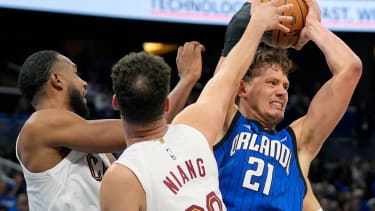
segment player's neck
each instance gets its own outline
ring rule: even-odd
[[[56,92],[53,90],[46,88],[48,89],[43,90],[38,93],[37,93],[32,102],[33,106],[34,106],[35,110],[50,109],[65,109],[70,110],[69,103],[69,98],[61,92]]]
[[[257,112],[251,109],[246,109],[249,107],[241,106],[239,108],[240,113],[241,113],[245,118],[259,123],[260,126],[265,130],[271,130],[269,131],[275,130],[277,124],[273,123],[275,122],[271,120],[273,119],[268,119],[261,115]]]
[[[161,137],[166,133],[168,129],[168,125],[165,119],[163,118],[164,119],[157,120],[151,123],[142,125],[137,125],[128,123],[124,121],[125,134],[126,138],[127,145],[128,147],[132,144],[144,141],[153,140]]]
[[[63,109],[70,110],[66,103],[61,101],[61,100],[54,98],[44,98],[44,99],[37,102],[34,105],[35,110],[52,109]]]

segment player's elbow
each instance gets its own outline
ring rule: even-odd
[[[360,58],[356,56],[356,57],[352,59],[352,61],[348,64],[347,68],[350,73],[351,77],[358,82],[362,74],[362,70],[363,66],[362,62]]]

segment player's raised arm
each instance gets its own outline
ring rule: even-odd
[[[217,134],[221,129],[224,122],[226,112],[232,96],[236,90],[240,81],[243,77],[253,59],[255,53],[265,31],[272,29],[279,29],[287,32],[290,30],[280,23],[280,21],[291,21],[293,17],[287,16],[281,16],[282,12],[293,7],[290,4],[276,7],[278,0],[273,0],[262,4],[259,0],[252,1],[252,17],[244,33],[239,41],[230,52],[220,68],[220,71],[211,79],[207,83],[196,103],[191,106],[186,110],[178,115],[173,122],[187,124],[200,130],[206,137],[212,146],[214,144]],[[210,124],[206,124],[209,119]]]
[[[183,109],[188,99],[193,88],[198,80],[200,79],[202,71],[202,62],[201,58],[196,58],[195,54],[186,53],[186,54],[182,52],[182,47],[179,47],[177,52],[176,61],[178,72],[180,79],[175,88],[171,91],[169,95],[170,101],[170,109],[166,116],[167,122],[171,122],[176,115]],[[184,49],[189,49],[193,48],[195,42],[186,42],[185,45],[186,45]],[[202,45],[202,51],[206,50]]]
[[[292,126],[299,140],[298,145],[301,150],[305,150],[306,159],[311,160],[314,158],[324,142],[334,129],[343,116],[351,100],[352,96],[361,76],[362,70],[362,64],[359,58],[350,48],[347,44],[320,23],[320,8],[315,0],[305,0],[309,10],[306,20],[306,25],[302,32],[301,43],[305,40],[310,40],[314,42],[324,54],[327,63],[332,76],[318,91],[313,98],[306,115],[301,119],[292,124]]]

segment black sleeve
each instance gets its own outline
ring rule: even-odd
[[[242,35],[250,19],[250,10],[251,6],[249,2],[245,2],[242,6],[239,11],[237,11],[231,19],[226,29],[224,41],[224,46],[222,52],[222,56],[227,56],[230,51],[237,42],[238,42]]]

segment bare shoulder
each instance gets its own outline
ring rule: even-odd
[[[60,128],[72,123],[75,119],[79,119],[79,117],[73,113],[69,111],[60,109],[44,109],[46,110],[35,111],[25,122],[19,133],[19,144],[22,145],[29,143],[35,146],[39,143],[43,143],[45,140],[49,140]]]
[[[67,112],[63,112],[60,114],[54,109],[45,109],[47,110],[38,111],[34,112],[26,121],[21,129],[19,133],[17,144],[17,148],[18,154],[24,165],[32,172],[40,172],[45,170],[51,168],[61,161],[62,157],[68,152],[66,151],[61,151],[61,148],[54,145],[53,141],[60,128],[64,126],[59,126],[62,118],[71,115]]]
[[[70,111],[61,109],[43,109],[45,110],[36,111],[33,113],[25,123],[23,127],[23,130],[34,131],[42,131],[45,133],[51,130],[53,131],[62,125],[69,124],[75,121],[79,120],[83,120],[83,119],[74,113]]]
[[[128,168],[127,167],[120,164],[112,164],[110,168],[108,168],[104,175],[103,184],[111,186],[112,185],[118,186],[119,184],[129,186],[134,186],[134,188],[138,186],[141,186],[137,178],[133,172]]]
[[[44,122],[55,122],[55,120],[60,120],[79,119],[83,119],[76,114],[75,113],[68,110],[62,109],[45,109],[43,110],[37,111],[33,113],[33,114],[30,118],[30,120],[37,121],[40,123],[43,121]]]
[[[100,199],[101,205],[103,210],[144,210],[146,203],[146,198],[145,193],[140,183],[134,173],[128,168],[120,164],[113,164],[105,173],[101,186],[100,193]],[[126,207],[122,206],[126,203]]]
[[[303,125],[304,127],[304,119],[306,118],[305,116],[303,117],[298,119],[292,122],[289,126],[293,131],[296,138],[297,146],[298,150],[300,150],[302,146],[303,148],[301,141],[302,143],[304,137],[302,137],[302,131],[304,130]]]

